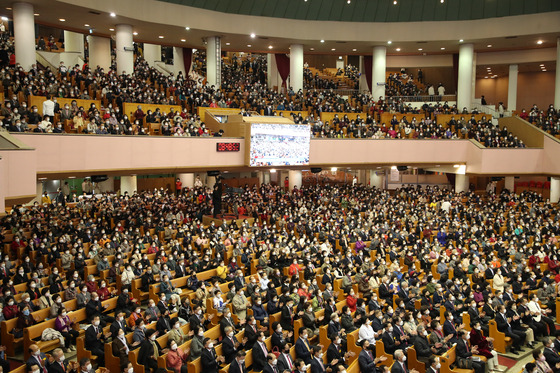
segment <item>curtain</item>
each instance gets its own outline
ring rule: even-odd
[[[459,58],[459,54],[456,53],[452,55],[453,59],[453,76],[456,89],[458,86],[458,68]],[[462,109],[463,108],[459,109],[462,110]]]
[[[367,83],[370,92],[372,92],[372,63],[373,63],[372,59],[372,55],[365,55],[364,58],[363,65]]]
[[[290,58],[285,54],[275,54],[276,62],[278,71],[282,79],[282,87],[283,87],[287,89],[286,83],[290,72]]]
[[[193,53],[192,52],[192,48],[182,48],[183,50],[183,60],[185,72],[185,78],[188,77],[189,73],[192,63],[192,57]]]

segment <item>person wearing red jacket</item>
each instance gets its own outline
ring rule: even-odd
[[[6,304],[3,309],[3,314],[5,319],[7,320],[15,318],[18,316],[19,312],[18,306],[15,303],[13,296],[11,296],[6,299]]]

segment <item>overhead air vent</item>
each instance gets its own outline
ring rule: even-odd
[[[344,44],[348,42],[344,41],[337,41],[336,43],[340,44]]]
[[[259,36],[259,39],[266,40],[270,39],[267,37]]]
[[[419,41],[416,43],[421,44],[427,44],[427,41]]]
[[[95,11],[89,11],[90,14],[99,15],[102,13]]]
[[[517,36],[507,36],[509,37],[505,37],[505,39],[515,39],[519,37]]]

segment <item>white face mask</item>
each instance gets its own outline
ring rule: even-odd
[[[149,338],[153,341],[157,340],[156,339],[156,335],[153,335]]]
[[[208,349],[212,349],[214,347],[213,343],[209,343],[208,345]]]
[[[86,367],[87,371],[90,371],[92,369],[92,365],[90,364],[89,363]]]
[[[171,346],[171,348],[173,351],[177,350],[177,345],[175,344]]]
[[[134,373],[134,368],[132,367],[130,367],[127,372],[130,373]]]

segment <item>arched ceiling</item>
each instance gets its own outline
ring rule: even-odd
[[[209,10],[232,14],[318,21],[369,22],[405,22],[473,20],[559,11],[560,7],[560,1],[555,0],[395,0],[224,0],[157,0]]]

